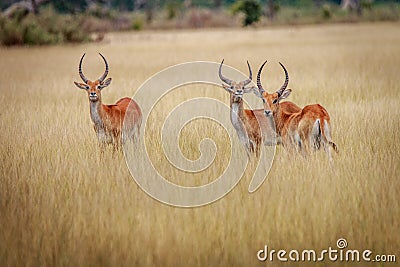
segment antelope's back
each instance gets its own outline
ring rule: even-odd
[[[132,127],[136,124],[138,123],[140,124],[141,123],[142,113],[140,108],[136,101],[135,101],[131,98],[126,97],[117,101],[116,103],[120,108],[120,109],[125,111],[124,114],[125,123],[129,123],[129,126]]]

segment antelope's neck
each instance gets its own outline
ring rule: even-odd
[[[90,102],[90,113],[92,122],[98,127],[103,127],[102,112],[102,103],[99,101],[95,101],[97,102]]]
[[[231,104],[231,110],[230,114],[231,118],[231,121],[233,125],[236,130],[241,132],[245,132],[245,129],[243,123],[244,120],[243,115],[244,117],[243,110],[243,103],[242,101],[238,103],[232,101]]]
[[[275,122],[276,128],[277,133],[280,135],[282,134],[283,126],[284,128],[284,123],[287,119],[288,118],[288,114],[287,114],[280,109],[282,108],[279,107],[276,112],[273,113],[274,118]]]

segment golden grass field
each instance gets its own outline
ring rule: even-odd
[[[345,238],[351,249],[370,249],[375,254],[395,254],[400,261],[400,105],[398,80],[400,65],[400,28],[398,23],[377,23],[290,27],[267,29],[244,29],[126,33],[109,34],[103,43],[41,47],[0,48],[0,148],[0,266],[279,266],[298,266],[300,263],[258,262],[256,253],[266,245],[274,249],[322,249],[335,246],[338,238]],[[252,194],[248,194],[249,174],[224,198],[212,204],[198,208],[175,208],[156,201],[141,190],[131,177],[122,154],[107,150],[101,159],[89,114],[89,106],[86,93],[73,85],[73,81],[79,81],[78,62],[83,52],[87,53],[84,64],[85,76],[95,79],[103,73],[103,64],[97,53],[102,51],[110,65],[111,86],[103,90],[103,101],[110,104],[124,96],[131,96],[146,79],[164,68],[187,61],[200,60],[220,62],[223,57],[226,63],[247,74],[245,60],[250,60],[254,73],[266,58],[270,62],[264,72],[263,83],[266,89],[277,90],[285,78],[277,62],[284,62],[289,71],[292,94],[289,99],[301,106],[312,103],[321,103],[330,113],[334,140],[340,151],[331,167],[324,152],[305,158],[290,155],[282,147],[278,147],[270,174],[259,190]],[[184,128],[181,146],[189,158],[198,158],[197,144],[203,136],[220,135],[215,125],[198,124],[196,131]],[[209,182],[229,164],[224,157],[227,145],[221,144],[213,168],[205,175],[196,175],[194,184]],[[229,103],[228,94],[221,88],[210,86],[203,90],[189,89],[177,97],[208,95]],[[302,266],[362,266],[366,263],[334,263],[327,261],[320,263],[303,263]],[[261,107],[261,102],[251,94],[245,98]],[[369,266],[396,266],[395,263],[368,263]],[[178,179],[182,184],[191,185],[190,176]],[[171,109],[175,101],[165,101],[165,111]],[[166,162],[159,160],[159,168],[169,170]]]

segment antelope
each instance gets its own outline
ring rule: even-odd
[[[119,147],[129,139],[133,141],[138,137],[142,118],[142,114],[139,106],[133,99],[126,97],[122,98],[112,105],[106,105],[102,103],[101,90],[110,85],[112,78],[106,79],[109,69],[107,61],[103,55],[99,53],[105,64],[105,71],[99,79],[92,81],[86,78],[82,71],[82,64],[85,54],[81,58],[79,64],[79,74],[84,83],[73,82],[77,87],[86,91],[87,92],[90,105],[90,116],[100,145],[103,147],[108,144],[112,144],[115,149]]]
[[[274,124],[264,116],[264,109],[244,109],[243,99],[243,95],[253,91],[255,87],[246,87],[252,80],[252,71],[249,62],[247,61],[249,72],[249,78],[243,81],[236,82],[223,76],[222,71],[224,60],[222,60],[219,69],[219,78],[226,84],[222,84],[222,86],[230,95],[230,118],[240,141],[244,146],[249,157],[252,155],[259,156],[260,144],[273,145],[279,143],[276,134]],[[283,105],[283,108],[293,112],[301,109],[291,102],[289,102]]]
[[[263,89],[261,82],[261,76],[262,70],[267,61],[265,61],[261,66],[258,72],[257,79],[257,83],[258,91],[255,90],[256,95],[262,99],[263,103],[265,116],[275,120],[277,134],[282,137],[282,142],[285,147],[290,148],[296,148],[303,153],[310,148],[317,150],[322,146],[327,153],[330,161],[332,161],[330,147],[338,154],[338,149],[336,145],[332,140],[331,135],[330,117],[326,109],[319,104],[308,105],[301,109],[295,112],[291,112],[282,108],[280,101],[287,98],[291,94],[292,89],[286,89],[289,81],[288,73],[283,64],[279,62],[285,73],[285,79],[284,83],[279,90],[270,94]]]

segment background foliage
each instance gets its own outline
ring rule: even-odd
[[[358,7],[341,8],[345,0],[285,0],[281,1],[271,0],[174,0],[170,1],[162,0],[81,0],[64,1],[60,0],[5,0],[0,2],[0,8],[3,12],[0,16],[0,43],[4,45],[29,45],[52,44],[67,42],[101,41],[106,33],[110,31],[153,29],[168,29],[251,26],[266,27],[277,25],[370,21],[397,21],[400,17],[400,1],[373,0],[346,0],[358,3]],[[35,2],[38,7],[34,9],[20,8],[13,8],[22,3],[28,6]]]
[[[400,105],[398,75],[400,67],[400,29],[397,23],[384,23],[313,25],[294,27],[217,29],[197,31],[178,31],[119,32],[107,34],[107,42],[57,46],[44,49],[40,47],[0,48],[1,89],[0,102],[0,265],[5,266],[229,266],[330,266],[351,267],[364,265],[356,262],[314,262],[300,263],[258,262],[255,254],[266,245],[272,249],[320,249],[335,248],[337,238],[346,238],[350,249],[369,249],[375,253],[399,255],[400,247],[400,179]],[[113,82],[102,94],[103,103],[112,104],[124,96],[132,96],[135,89],[156,72],[176,64],[195,60],[220,61],[225,58],[227,64],[247,73],[246,58],[250,62],[254,73],[265,59],[269,60],[262,79],[265,88],[272,91],[282,85],[284,75],[277,61],[283,62],[288,69],[293,92],[288,99],[301,106],[318,102],[327,109],[331,117],[333,138],[340,150],[331,167],[323,150],[308,158],[296,157],[278,145],[272,169],[263,185],[253,195],[247,192],[251,174],[250,168],[236,188],[225,197],[211,205],[193,209],[176,208],[154,201],[132,180],[122,154],[109,151],[101,157],[90,117],[87,94],[73,85],[79,79],[78,66],[82,53],[87,52],[83,68],[88,78],[97,78],[105,70],[98,51],[107,57]],[[163,175],[174,174],[169,181],[186,186],[210,182],[225,170],[226,155],[230,155],[230,146],[220,125],[206,120],[184,126],[180,138],[182,153],[193,161],[200,156],[199,141],[210,137],[221,148],[212,166],[193,178],[190,173],[178,172],[165,157],[157,157],[154,164]],[[148,124],[151,155],[162,155],[162,145],[173,146],[177,136],[162,136],[154,134],[163,124],[165,118],[180,102],[197,97],[213,97],[229,105],[229,96],[221,87],[201,84],[180,87],[164,97],[154,113],[153,123]],[[263,103],[250,93],[244,98],[259,109]],[[395,267],[398,263],[371,263],[363,266]],[[173,123],[181,119],[177,116],[171,118]],[[209,110],[219,111],[212,104]]]

